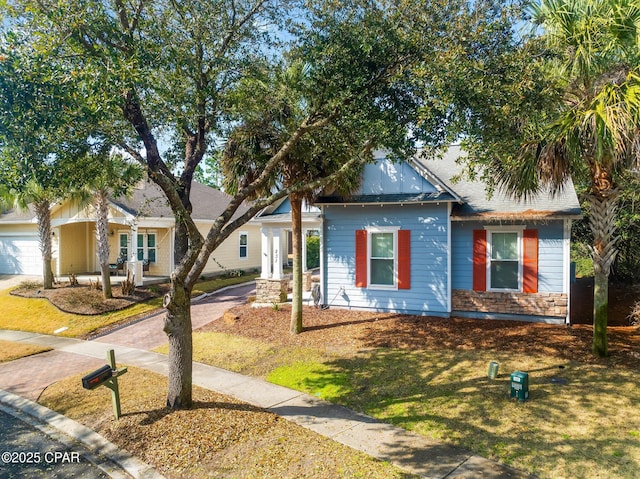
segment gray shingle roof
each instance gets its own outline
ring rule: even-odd
[[[426,159],[419,156],[414,160],[429,171],[459,195],[463,203],[454,205],[452,213],[452,219],[461,219],[508,220],[524,218],[541,220],[547,218],[579,218],[581,214],[581,208],[572,182],[569,182],[563,190],[554,196],[549,190],[535,195],[525,201],[517,201],[503,191],[496,190],[492,196],[488,198],[486,185],[479,181],[471,181],[463,177],[458,181],[453,181],[454,177],[462,172],[462,167],[455,161],[464,154],[459,145],[452,145],[442,158]]]
[[[30,222],[34,220],[36,216],[32,205],[28,205],[27,209],[13,208],[2,214],[0,214],[0,220],[5,223],[26,223]]]
[[[142,181],[134,190],[131,197],[110,198],[112,203],[133,216],[141,216],[149,218],[173,218],[173,213],[163,192],[156,184],[150,181]],[[191,191],[191,200],[193,208],[192,216],[193,220],[214,220],[222,213],[227,206],[231,198],[228,194],[193,181]],[[36,218],[30,206],[28,210],[12,210],[0,216],[1,222],[28,222]],[[233,218],[237,218],[249,208],[244,202],[238,209]]]
[[[154,218],[173,218],[173,213],[163,192],[156,184],[150,181],[143,181],[134,191],[130,198],[122,197],[111,199],[112,203],[120,207],[132,215],[137,215]],[[192,218],[196,220],[214,220],[222,213],[229,203],[231,196],[224,192],[193,181],[191,188]],[[234,217],[238,216],[247,211],[249,207],[243,203],[238,209]]]

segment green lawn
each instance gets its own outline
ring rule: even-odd
[[[236,276],[225,278],[219,278],[205,279],[198,282],[194,287],[192,294],[193,298],[202,294],[215,291],[231,285],[239,284],[255,280],[260,274],[247,274],[249,275]]]
[[[561,361],[556,358],[524,354],[510,355],[480,351],[414,351],[380,348],[347,355],[296,347],[277,347],[252,340],[215,333],[194,334],[195,360],[245,373],[263,377],[272,382],[308,393],[371,415],[433,439],[464,447],[484,457],[488,457],[545,478],[636,478],[640,465],[640,387],[634,372],[622,368],[611,369],[601,366]],[[530,400],[522,403],[510,399],[509,374],[517,370],[528,371],[530,376]],[[486,376],[489,361],[499,361],[501,374],[493,381]]]
[[[26,298],[10,295],[8,290],[0,291],[0,302],[2,306],[2,315],[0,315],[0,329],[17,330],[50,334],[62,328],[68,328],[58,334],[62,336],[75,337],[82,337],[102,327],[122,321],[130,317],[150,312],[160,307],[162,303],[162,298],[156,298],[152,300],[137,304],[123,310],[105,314],[89,316],[66,313],[59,310],[46,299],[32,298]]]

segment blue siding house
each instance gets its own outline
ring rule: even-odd
[[[579,204],[572,184],[558,195],[541,194],[520,203],[499,192],[488,198],[484,183],[463,180],[453,182],[460,169],[455,160],[462,154],[459,147],[453,145],[441,160],[417,157],[403,163],[394,163],[382,156],[365,167],[360,188],[350,196],[322,196],[315,204],[321,208],[322,246],[320,280],[322,299],[325,304],[345,308],[424,315],[511,318],[561,323],[569,319],[570,271],[569,245],[571,221],[581,216]]]

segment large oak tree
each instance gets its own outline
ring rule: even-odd
[[[164,328],[169,340],[169,383],[167,404],[174,408],[191,406],[192,356],[190,294],[211,253],[228,235],[268,204],[298,190],[318,187],[367,159],[373,147],[385,147],[398,158],[413,152],[414,139],[439,143],[455,136],[446,124],[448,98],[441,98],[444,67],[469,34],[488,56],[496,49],[491,29],[483,30],[477,26],[498,23],[506,30],[499,2],[400,0],[338,0],[290,3],[285,0],[171,0],[37,1],[15,0],[22,24],[32,33],[33,40],[49,47],[51,54],[74,64],[78,82],[88,85],[93,104],[103,112],[103,121],[113,125],[112,134],[122,133],[120,145],[143,165],[152,180],[163,190],[176,218],[177,263],[171,275],[171,289],[164,301],[167,311]],[[310,66],[299,97],[304,103],[282,131],[278,146],[265,157],[260,170],[240,185],[205,237],[201,235],[191,217],[190,188],[195,169],[211,149],[215,136],[265,110],[251,107],[269,100],[261,96],[263,90],[248,91],[241,86],[249,80],[265,81],[294,60]],[[336,138],[350,138],[363,154],[355,154],[330,175],[256,196],[272,178],[286,170],[287,159],[304,142],[320,141],[334,131],[345,132]],[[171,149],[163,153],[158,135],[170,137]],[[248,198],[256,198],[242,215],[237,210]]]

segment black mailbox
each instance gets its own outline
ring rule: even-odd
[[[82,384],[83,388],[91,390],[97,387],[109,379],[113,377],[113,371],[109,365],[106,365],[88,374],[82,378]]]

